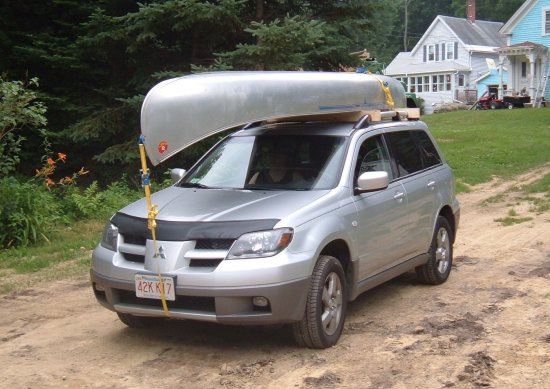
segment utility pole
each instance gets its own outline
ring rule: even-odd
[[[406,52],[408,48],[408,6],[411,1],[412,0],[405,0],[404,5],[405,5],[404,16],[404,36],[403,40],[404,50]]]

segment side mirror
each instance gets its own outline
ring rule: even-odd
[[[385,171],[373,171],[371,172],[365,172],[359,176],[357,184],[356,193],[370,192],[384,189],[388,187],[389,183],[389,174]]]
[[[185,169],[177,168],[173,168],[175,169],[171,169],[170,172],[171,178],[173,183],[176,183],[182,179],[186,172],[186,170]]]

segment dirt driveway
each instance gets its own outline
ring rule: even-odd
[[[510,181],[492,183],[476,187],[472,193],[461,196],[462,220],[455,250],[455,265],[448,283],[436,287],[417,284],[413,275],[408,274],[368,292],[351,304],[343,336],[337,346],[322,351],[297,348],[283,328],[239,328],[189,322],[173,322],[153,331],[130,330],[117,320],[116,315],[95,303],[87,277],[58,282],[0,297],[0,381],[3,388],[357,388],[550,388],[550,210],[538,215],[514,186],[538,179],[550,172],[548,165]],[[520,216],[530,216],[532,220],[504,227],[493,220],[507,216],[511,207]]]

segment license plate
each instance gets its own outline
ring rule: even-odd
[[[161,278],[164,289],[165,299],[171,301],[175,301],[175,284],[174,277],[168,276],[161,276],[159,280],[157,275],[135,274],[135,282],[136,296],[142,298],[161,299],[161,284],[160,280]]]

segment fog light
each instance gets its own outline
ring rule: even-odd
[[[253,297],[252,302],[254,306],[261,307],[268,307],[269,305],[269,300],[266,298],[262,296],[255,296],[257,297]]]

